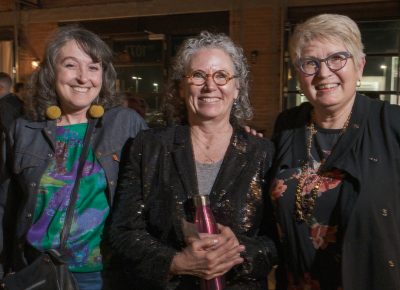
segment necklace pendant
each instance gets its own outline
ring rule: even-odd
[[[304,221],[304,217],[302,212],[298,211],[296,211],[296,215],[295,215],[297,223],[298,222],[302,222]]]
[[[210,158],[209,157],[206,161],[207,164],[213,164],[216,162]]]

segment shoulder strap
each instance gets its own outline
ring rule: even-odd
[[[95,124],[95,120],[89,119],[88,121],[88,125],[84,139],[83,143],[83,147],[80,155],[76,178],[71,194],[69,203],[66,214],[65,221],[63,228],[61,232],[60,250],[63,250],[65,248],[67,239],[69,235],[70,230],[72,223],[75,206],[77,199],[80,182],[82,175],[83,170],[85,161],[88,153],[92,134],[94,130]]]

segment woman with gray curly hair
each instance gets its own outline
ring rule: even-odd
[[[223,34],[211,34],[208,32],[202,32],[199,39],[190,39],[183,44],[180,48],[171,67],[170,74],[167,85],[166,104],[165,112],[167,122],[187,123],[187,114],[185,102],[180,95],[180,85],[183,77],[186,73],[187,69],[187,65],[190,61],[193,55],[200,49],[205,47],[212,48],[217,48],[223,50],[230,58],[232,62],[234,71],[234,76],[238,86],[238,95],[233,104],[230,121],[235,124],[243,125],[246,120],[251,120],[253,113],[249,98],[249,72],[247,63],[243,54],[243,50],[232,42],[229,37]]]
[[[248,94],[248,70],[242,50],[226,35],[203,32],[198,36],[187,39],[177,53],[171,74],[168,99],[170,117],[181,124],[144,131],[129,144],[126,159],[122,164],[119,180],[118,196],[109,234],[113,253],[124,261],[125,272],[133,289],[200,289],[199,282],[225,275],[226,289],[266,289],[267,275],[276,259],[276,249],[270,237],[274,234],[266,182],[273,156],[273,148],[270,141],[247,134],[239,125],[251,116]],[[189,234],[182,225],[182,220],[193,220],[194,210],[191,203],[200,195],[209,197],[211,209],[218,224],[218,234]]]

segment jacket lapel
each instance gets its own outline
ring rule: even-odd
[[[210,203],[215,206],[226,194],[230,194],[227,191],[232,185],[240,176],[242,171],[246,166],[248,162],[246,158],[246,154],[249,148],[244,137],[245,133],[240,131],[240,130],[235,130],[231,138],[230,144],[224,157],[222,164],[215,181],[210,194]]]
[[[173,224],[178,241],[182,243],[183,248],[185,244],[185,236],[182,229],[182,218],[189,222],[194,222],[194,209],[191,197],[196,194],[198,194],[198,189],[194,163],[193,158],[193,154],[190,137],[189,128],[186,126],[176,126],[175,133],[172,144],[171,153],[172,161],[177,172],[177,180],[171,181],[173,185],[180,181],[183,186],[184,192],[184,196],[176,196],[178,199],[177,209],[174,215]]]
[[[294,144],[293,153],[294,154],[293,159],[295,162],[294,166],[302,166],[303,162],[308,159],[306,148],[306,141],[308,137],[309,132],[306,128],[307,124],[304,125],[304,126],[296,128],[294,131],[294,135],[293,144]]]
[[[359,136],[362,132],[367,120],[368,119],[364,116],[368,116],[370,107],[368,101],[365,96],[357,95],[353,106],[351,119],[350,120],[349,125],[346,131],[339,140],[337,145],[328,158],[325,164],[324,168],[327,169],[335,167],[346,171],[354,177],[359,178],[359,170],[356,166],[356,159],[354,155],[351,155],[351,150],[354,150],[355,146],[355,143],[359,140]]]
[[[198,194],[198,188],[193,157],[193,152],[191,144],[189,127],[185,126],[177,126],[176,128],[172,151],[172,157],[174,162],[181,181],[184,187],[184,189],[188,197]]]

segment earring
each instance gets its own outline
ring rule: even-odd
[[[48,119],[55,120],[60,118],[61,116],[61,111],[60,107],[56,105],[51,105],[53,106],[49,106],[46,110],[46,116]]]
[[[92,104],[89,109],[88,113],[90,117],[95,118],[99,118],[103,116],[104,114],[104,108],[103,106],[98,104],[99,97],[98,95],[95,101],[95,104]]]
[[[104,108],[103,106],[98,104],[98,101],[99,97],[98,95],[95,101],[95,104],[92,104],[89,109],[88,113],[90,117],[95,118],[99,118],[103,116],[104,114]]]
[[[89,112],[89,116],[93,118],[99,118],[103,116],[104,114],[104,107],[101,105],[92,104],[90,107]]]
[[[300,96],[303,96],[301,97],[305,96],[303,91],[300,87],[296,86],[296,88]]]
[[[356,87],[358,88],[361,87],[361,80],[358,80],[356,83]]]

